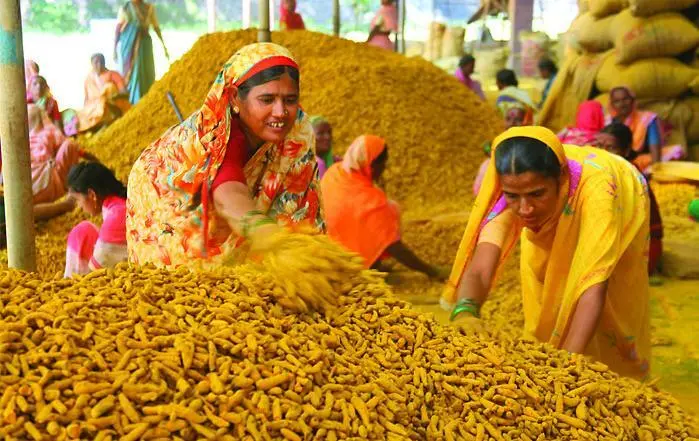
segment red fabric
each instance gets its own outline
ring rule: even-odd
[[[305,30],[305,24],[302,17],[298,12],[294,11],[289,11],[286,7],[284,0],[282,0],[280,10],[280,25],[281,29],[292,30]]]
[[[275,56],[267,58],[256,64],[236,81],[234,85],[238,86],[242,84],[250,78],[256,74],[265,70],[272,67],[285,66],[292,67],[298,70],[298,65],[295,61],[290,58],[283,56]]]
[[[605,120],[604,110],[602,104],[597,101],[591,100],[581,103],[578,109],[576,121],[576,128],[597,132],[598,132],[604,128]]]
[[[215,177],[210,190],[213,193],[217,187],[227,182],[240,182],[247,185],[244,168],[250,158],[247,151],[245,136],[239,124],[237,118],[231,125],[231,130],[224,157]]]
[[[650,241],[649,253],[648,270],[649,274],[653,274],[657,271],[659,262],[662,255],[662,240],[658,238],[651,238]]]

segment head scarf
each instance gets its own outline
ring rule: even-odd
[[[343,157],[342,168],[348,173],[356,173],[371,180],[372,176],[371,164],[385,149],[386,142],[383,138],[373,135],[364,135],[359,137],[352,143]]]
[[[607,303],[593,340],[588,347],[589,353],[606,363],[621,374],[640,376],[647,372],[649,349],[648,318],[647,263],[644,257],[648,236],[648,202],[646,181],[631,164],[619,157],[595,148],[562,145],[554,133],[544,127],[516,127],[506,131],[494,141],[492,158],[470,216],[442,301],[443,305],[453,305],[456,300],[456,289],[473,257],[482,229],[507,208],[495,164],[496,151],[504,141],[517,137],[533,138],[545,144],[554,152],[562,168],[559,184],[559,198],[555,213],[537,232],[524,227],[516,218],[509,232],[505,233],[497,273],[501,270],[516,241],[521,238],[521,275],[526,334],[558,347],[565,341],[577,302],[590,286],[608,281]]]
[[[327,152],[322,155],[318,155],[323,161],[325,163],[326,169],[334,164],[334,156],[332,152],[332,143]],[[314,115],[309,118],[309,120],[314,129],[319,125],[326,124],[330,125],[329,121],[325,117],[318,115]]]
[[[604,115],[604,110],[602,104],[594,100],[589,100],[580,104],[576,119],[576,128],[587,130],[595,133],[600,131],[605,126]]]

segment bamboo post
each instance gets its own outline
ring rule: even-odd
[[[2,142],[2,165],[7,235],[8,261],[9,267],[27,271],[36,271],[36,264],[30,159],[28,140],[27,111],[25,93],[26,89],[23,64],[24,57],[19,0],[2,0],[0,4],[0,79],[0,138]]]
[[[335,36],[340,36],[341,28],[341,15],[340,0],[333,0],[333,32]]]
[[[258,31],[258,42],[271,42],[271,38],[269,18],[270,18],[269,9],[269,0],[259,0],[259,13],[260,25]]]
[[[216,31],[216,0],[207,0],[207,5],[208,27],[208,32],[211,33]]]
[[[250,28],[251,24],[251,0],[243,0],[242,3],[242,29],[246,29]]]
[[[401,20],[400,25],[400,50],[402,54],[406,54],[405,31],[406,20],[407,12],[407,0],[400,0],[400,16]]]

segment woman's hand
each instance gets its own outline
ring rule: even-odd
[[[467,334],[488,334],[483,320],[472,315],[468,313],[463,313],[456,318],[450,323],[454,326],[459,328]]]

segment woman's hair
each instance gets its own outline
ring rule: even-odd
[[[104,66],[106,62],[105,59],[104,55],[101,53],[96,53],[91,56],[91,62],[94,62],[95,59],[99,59],[101,62],[103,66]]]
[[[543,142],[533,138],[525,137],[514,137],[505,140],[497,146],[495,153],[495,164],[498,175],[517,175],[528,172],[536,173],[548,178],[559,178],[561,171],[561,164],[552,149]]]
[[[238,87],[238,95],[240,99],[245,100],[251,90],[255,87],[278,79],[287,73],[298,85],[300,76],[298,69],[290,66],[274,66],[259,72],[251,77],[239,86]]]
[[[73,166],[68,173],[67,182],[67,186],[71,191],[82,194],[87,194],[88,190],[92,190],[101,198],[112,196],[117,196],[125,199],[127,195],[127,190],[123,183],[119,181],[107,167],[98,162],[82,162]]]
[[[617,141],[619,149],[625,151],[631,149],[633,142],[633,134],[630,128],[621,122],[617,121],[613,121],[602,129],[600,133],[605,133],[614,136]]]
[[[519,83],[518,82],[517,77],[514,71],[509,69],[502,69],[496,73],[496,80],[500,83],[507,86],[513,86],[517,87]]]
[[[459,67],[463,67],[472,63],[475,63],[475,59],[473,55],[469,54],[466,54],[460,59],[459,63]]]
[[[372,161],[372,165],[375,164],[379,163],[386,162],[388,158],[388,148],[384,147],[383,151]]]
[[[557,73],[558,71],[557,65],[550,59],[545,57],[541,59],[540,59],[538,63],[538,68],[541,70],[547,70],[553,74]]]

